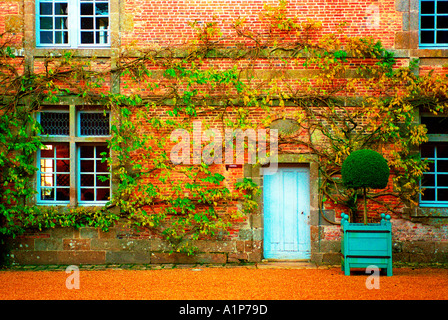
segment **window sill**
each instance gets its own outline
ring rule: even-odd
[[[426,47],[421,47],[417,49],[411,49],[410,52],[410,56],[415,57],[420,57],[425,58],[425,57],[429,58],[444,57],[448,57],[448,47],[430,47],[432,48]]]
[[[412,216],[412,217],[416,217],[437,218],[448,218],[448,207],[440,207],[420,205],[420,207],[415,210],[413,215]]]
[[[109,58],[113,55],[111,47],[82,47],[78,48],[62,47],[37,47],[30,50],[30,54],[35,57],[46,57],[51,53],[57,56],[62,56],[66,52],[70,52],[76,57],[93,57],[91,56],[100,57],[104,57]]]

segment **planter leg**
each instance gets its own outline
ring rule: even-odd
[[[344,273],[346,276],[350,276],[350,267],[348,261],[347,263],[347,258],[344,264]]]
[[[390,258],[390,261],[388,263],[387,271],[386,275],[388,276],[392,276],[393,275],[392,266],[392,261]]]

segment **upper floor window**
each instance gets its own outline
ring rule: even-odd
[[[448,0],[420,0],[420,47],[448,47]]]
[[[36,31],[37,29],[36,40],[37,46],[42,46],[72,48],[98,46],[110,46],[109,7],[109,0],[36,0]]]

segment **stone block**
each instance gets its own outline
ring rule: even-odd
[[[202,263],[223,264],[227,262],[227,255],[219,253],[202,253],[194,255],[188,256],[187,254],[179,253],[151,253],[151,263],[158,264],[164,264],[171,263],[175,264],[184,263],[190,264],[197,263]]]
[[[243,253],[239,252],[240,253],[229,253],[228,256],[227,262],[232,263],[239,263],[248,261],[248,255],[247,253]]]
[[[51,238],[43,239],[37,238],[39,239],[34,239],[34,249],[37,251],[45,251],[62,250],[63,248],[63,243],[62,239],[53,239]]]
[[[150,250],[155,252],[159,252],[168,251],[172,250],[172,247],[168,241],[160,239],[156,238],[158,239],[151,239],[150,242]]]
[[[341,242],[339,241],[325,240],[321,240],[320,245],[320,251],[324,253],[340,253],[341,251]]]
[[[250,218],[251,227],[254,229],[261,228],[263,228],[263,216],[258,214],[259,215],[251,215]]]
[[[112,252],[106,252],[106,263],[111,264],[129,263],[144,264],[149,264],[150,262],[150,253],[125,251],[116,251]]]
[[[408,253],[398,252],[400,253],[393,253],[392,256],[392,261],[395,262],[410,262],[410,254]]]
[[[253,230],[251,229],[240,229],[239,232],[239,239],[242,240],[252,240],[253,238]]]
[[[90,250],[91,248],[90,249],[91,240],[89,239],[63,239],[62,244],[63,242],[63,250]]]
[[[69,265],[74,264],[74,265],[85,264],[105,264],[106,261],[105,256],[106,255],[105,251],[57,251],[57,264],[65,264]]]
[[[226,253],[235,251],[236,247],[235,241],[225,241],[205,240],[196,240],[198,241],[193,241],[192,244],[198,248],[199,252],[207,252],[205,253],[211,252],[222,253],[226,252]]]
[[[403,12],[405,12],[409,11],[410,7],[409,6],[409,0],[395,0],[395,7],[396,11]]]
[[[323,253],[322,256],[322,262],[323,264],[327,264],[336,265],[341,263],[341,257],[340,253]]]
[[[84,227],[79,229],[79,233],[81,238],[86,239],[96,239],[99,237],[98,234],[98,229],[89,227]]]
[[[59,227],[55,228],[49,229],[50,237],[53,238],[60,238],[65,239],[70,238],[74,238],[74,234],[75,232],[74,228],[70,227]]]
[[[115,239],[116,237],[116,228],[108,228],[110,229],[106,232],[101,230],[98,230],[98,235],[100,239]]]
[[[426,254],[424,255],[434,254],[435,248],[435,243],[430,241],[407,241],[402,243],[402,251],[405,252],[413,254]]]
[[[402,32],[396,32],[395,35],[395,49],[409,49],[410,47],[410,33],[409,31],[406,31]]]
[[[13,238],[8,238],[6,242],[6,248],[9,250],[34,250],[34,238],[19,238],[11,239]]]
[[[428,263],[433,261],[434,259],[434,254],[428,255],[430,254],[416,253],[412,253],[408,255],[410,259],[409,262],[422,263]]]
[[[58,264],[58,251],[35,251],[17,250],[19,251],[13,250],[15,251],[11,251],[11,262],[16,264],[25,265],[41,265],[54,264]]]

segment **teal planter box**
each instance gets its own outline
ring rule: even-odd
[[[351,268],[366,268],[372,265],[384,270],[385,268],[387,276],[392,276],[392,226],[389,215],[381,214],[382,219],[379,224],[350,223],[348,220],[349,216],[343,213],[341,222],[342,234],[341,248],[342,258],[341,264],[342,270],[346,275],[350,275]]]

